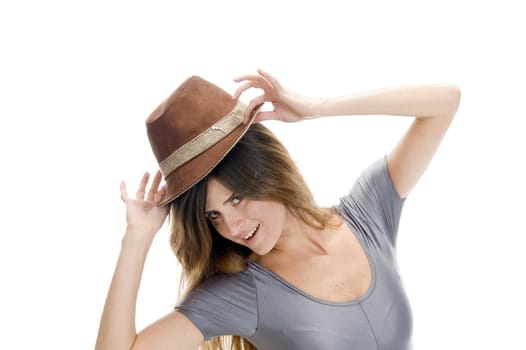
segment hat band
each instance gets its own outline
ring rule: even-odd
[[[230,134],[234,130],[243,123],[243,115],[246,108],[240,101],[234,108],[234,109],[209,128],[179,148],[158,164],[165,178],[171,173],[179,167],[207,150]]]

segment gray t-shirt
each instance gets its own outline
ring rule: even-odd
[[[349,302],[331,302],[317,299],[296,288],[266,268],[250,260],[246,270],[237,274],[220,274],[204,282],[188,294],[176,309],[188,317],[202,333],[206,339],[221,335],[239,335],[245,337],[260,350],[319,350],[347,350],[351,349],[368,350],[406,350],[411,348],[412,315],[399,274],[396,259],[396,239],[400,216],[404,202],[394,190],[385,157],[376,161],[361,174],[348,195],[341,198],[339,208],[347,223],[356,235],[368,257],[372,270],[371,284],[364,296]]]

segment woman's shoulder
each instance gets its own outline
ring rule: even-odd
[[[387,162],[387,156],[377,159],[371,163],[364,169],[361,172],[355,181],[348,193],[340,199],[339,207],[340,211],[344,207],[350,204],[349,199],[360,202],[370,202],[367,204],[372,204],[371,201],[377,201],[379,205],[384,200],[393,200],[403,202],[404,200],[395,191],[388,167]]]
[[[363,170],[356,180],[349,193],[341,198],[338,208],[344,217],[356,230],[365,231],[369,235],[382,232],[388,236],[392,244],[395,244],[400,217],[405,200],[400,197],[394,188],[389,172],[387,164],[387,157],[385,156],[376,160]]]
[[[206,339],[225,334],[239,334],[246,337],[252,335],[255,331],[257,323],[257,297],[255,283],[249,271],[246,269],[237,273],[219,273],[203,281],[196,287],[187,293],[183,299],[175,308],[191,320],[202,333]]]

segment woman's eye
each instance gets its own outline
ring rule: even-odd
[[[237,194],[232,196],[231,202],[235,205],[239,204],[241,201],[241,196]]]
[[[216,211],[210,211],[205,214],[207,219],[212,220],[214,220],[218,218],[219,217],[219,213]]]

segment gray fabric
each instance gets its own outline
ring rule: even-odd
[[[385,157],[375,162],[361,174],[349,194],[341,199],[339,207],[347,223],[357,236],[369,259],[372,269],[372,281],[369,289],[364,296],[351,302],[329,302],[317,299],[297,289],[263,266],[251,261],[246,271],[233,275],[219,275],[203,283],[189,294],[176,309],[186,315],[201,331],[207,340],[215,336],[228,334],[241,335],[253,343],[260,350],[295,349],[344,350],[352,349],[367,350],[405,350],[411,348],[412,315],[397,268],[395,245],[400,216],[404,202],[393,188]]]

